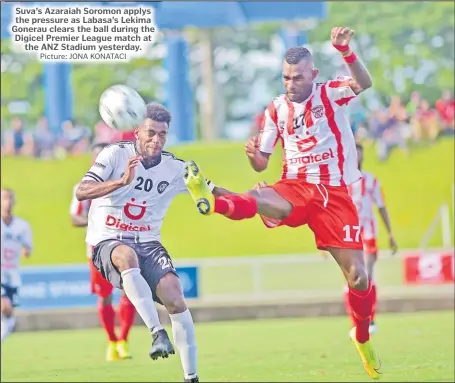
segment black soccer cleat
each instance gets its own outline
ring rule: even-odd
[[[175,354],[174,348],[170,340],[165,329],[161,329],[152,335],[153,339],[153,343],[151,348],[149,354],[152,360],[156,360],[161,357],[163,358],[167,358],[171,355]]]
[[[187,378],[189,379],[185,378],[184,381],[184,382],[195,383],[199,383],[199,378],[200,377],[196,376],[192,378]]]

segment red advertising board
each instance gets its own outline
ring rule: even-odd
[[[454,283],[454,251],[446,251],[444,252],[416,252],[405,255],[403,259],[404,281],[407,284],[435,284]]]

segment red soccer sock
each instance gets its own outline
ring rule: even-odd
[[[371,317],[373,305],[371,290],[371,282],[369,281],[368,287],[365,291],[349,289],[349,303],[352,310],[352,315],[355,322],[356,328],[356,338],[358,342],[363,343],[369,340],[369,328]]]
[[[99,319],[101,324],[105,331],[108,336],[109,341],[117,342],[117,337],[115,331],[115,312],[113,308],[112,304],[106,305],[99,303],[98,308]]]
[[[215,212],[223,215],[230,219],[235,220],[240,220],[248,218],[252,218],[257,212],[257,205],[256,200],[252,197],[246,194],[239,195],[227,195],[220,197],[215,198]]]
[[[129,332],[134,322],[136,311],[135,307],[131,302],[126,296],[121,296],[119,304],[119,315],[120,335],[119,339],[127,341]]]
[[[345,286],[343,294],[344,296],[344,303],[346,311],[346,312],[352,323],[352,327],[356,326],[356,323],[353,316],[352,309],[350,305],[349,298],[349,287],[347,286]]]
[[[373,322],[374,321],[376,312],[377,304],[377,293],[376,284],[373,282],[371,282],[371,295],[372,305],[371,322]]]

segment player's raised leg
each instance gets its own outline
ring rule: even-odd
[[[242,194],[237,194],[222,188],[216,187],[211,192],[204,176],[195,162],[188,162],[186,166],[185,182],[189,192],[196,204],[196,206],[201,214],[208,215],[214,212],[233,220],[240,220],[254,217],[257,213],[264,216],[272,219],[283,220],[290,215],[293,209],[292,203],[290,203],[273,189],[266,186],[254,189]]]

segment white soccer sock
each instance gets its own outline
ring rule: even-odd
[[[171,319],[174,342],[179,351],[181,362],[186,379],[194,378],[197,374],[197,348],[195,336],[195,330],[192,316],[188,308],[184,312],[177,314],[170,314],[170,319]]]
[[[151,289],[141,274],[139,268],[132,268],[122,272],[121,274],[123,282],[123,288],[127,296],[136,309],[146,325],[153,333],[163,328],[160,323],[158,313],[154,303]]]
[[[14,316],[9,317],[9,318],[2,315],[1,318],[1,342],[13,331],[15,324],[16,320]]]

